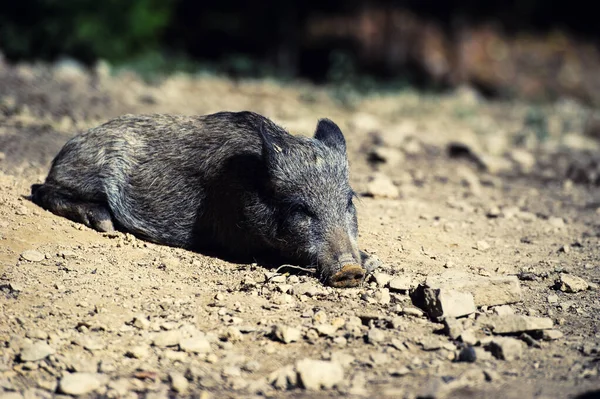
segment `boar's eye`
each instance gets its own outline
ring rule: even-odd
[[[306,204],[298,203],[291,205],[290,211],[291,213],[310,217],[315,217],[314,213],[310,210]]]
[[[353,191],[349,193],[347,203],[347,209],[349,210],[354,206],[353,199],[356,195],[357,194]]]

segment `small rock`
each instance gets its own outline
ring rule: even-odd
[[[34,250],[27,250],[22,253],[21,254],[21,258],[28,261],[33,262],[41,262],[45,257],[41,252]]]
[[[283,325],[274,325],[273,328],[273,336],[278,340],[286,344],[299,341],[301,338],[301,332],[299,329]]]
[[[33,330],[28,330],[26,333],[26,337],[34,339],[47,340],[48,338],[48,333],[40,329],[31,329]]]
[[[316,312],[313,317],[313,322],[316,324],[322,324],[327,323],[328,319],[327,313],[321,310],[320,310]]]
[[[139,345],[140,346],[134,346],[129,349],[126,354],[126,356],[135,358],[140,359],[144,359],[148,357],[150,353],[149,349],[148,347]]]
[[[91,373],[71,373],[73,374],[68,374],[62,377],[59,384],[59,390],[65,394],[77,396],[86,394],[94,391],[100,388],[106,380],[99,374]]]
[[[553,323],[552,319],[545,317],[536,317],[520,315],[507,315],[503,316],[493,316],[482,322],[491,326],[494,334],[507,334],[530,331],[550,329],[553,327]]]
[[[476,249],[483,252],[484,251],[486,251],[491,248],[490,244],[483,240],[479,240],[481,241],[477,241],[476,245]]]
[[[570,274],[561,273],[558,280],[556,282],[556,287],[560,290],[564,292],[570,293],[574,293],[588,289],[588,283],[580,277],[569,275]]]
[[[494,314],[501,316],[508,315],[513,315],[514,313],[514,311],[510,306],[506,305],[500,305],[502,306],[498,306],[494,307],[494,311],[493,309]]]
[[[179,344],[181,339],[181,333],[177,330],[166,331],[160,332],[155,334],[153,340],[153,344],[158,347],[165,347],[174,346]]]
[[[379,163],[385,163],[393,167],[403,161],[404,157],[403,153],[393,148],[377,146],[370,152],[368,156],[370,162]]]
[[[491,342],[489,346],[492,353],[495,357],[501,360],[505,360],[510,361],[520,359],[522,356],[524,343],[521,341],[513,338],[501,337],[497,337]]]
[[[464,326],[462,321],[454,318],[444,318],[444,333],[452,339],[457,339],[461,335],[464,330]]]
[[[468,315],[476,311],[473,295],[468,292],[461,292],[448,289],[429,289],[425,289],[425,305],[427,312],[431,318],[454,318]]]
[[[308,283],[303,283],[297,284],[293,286],[292,291],[293,295],[299,296],[302,295],[306,295],[310,297],[313,297],[319,294],[320,290],[313,283],[307,282]]]
[[[475,349],[471,346],[467,346],[467,347],[462,348],[459,353],[457,359],[457,361],[462,362],[468,362],[472,363],[476,361],[477,357]]]
[[[552,295],[548,295],[547,300],[549,304],[557,304],[559,300],[559,299],[558,295],[554,294],[550,294]]]
[[[402,291],[408,291],[413,287],[413,283],[412,278],[411,278],[407,276],[404,276],[400,277],[396,277],[390,280],[389,283],[389,288],[390,290],[395,292]]]
[[[387,285],[393,277],[389,274],[381,273],[377,272],[379,273],[374,273],[374,275],[373,276],[378,286],[382,288],[387,286]]]
[[[340,364],[343,368],[347,368],[348,367],[354,362],[355,358],[352,356],[343,352],[333,352],[331,355],[331,360],[332,362]]]
[[[377,301],[380,305],[386,305],[390,304],[391,301],[391,297],[388,289],[386,288],[379,288],[375,293],[375,297]]]
[[[551,226],[555,228],[560,229],[565,227],[565,223],[563,219],[559,217],[550,217],[548,220],[548,222]]]
[[[564,335],[561,331],[552,329],[547,329],[549,330],[543,330],[542,333],[542,339],[545,341],[551,341],[559,339],[563,337]]]
[[[521,300],[521,290],[519,281],[516,276],[498,277],[488,277],[471,274],[455,270],[448,270],[441,274],[429,276],[426,281],[425,287],[432,288],[444,288],[464,292],[469,292],[473,295],[474,301],[476,306],[495,306],[518,302]]]
[[[386,364],[390,361],[389,356],[384,353],[381,353],[378,352],[370,354],[370,358],[374,365],[382,365]]]
[[[501,211],[499,207],[495,206],[491,208],[486,212],[486,216],[489,218],[496,218],[500,216],[501,215]]]
[[[526,174],[532,171],[533,167],[535,166],[536,162],[534,155],[527,151],[522,149],[516,149],[511,150],[509,155],[512,161],[515,162],[521,172]]]
[[[183,374],[182,374],[178,372],[172,372],[170,373],[169,374],[169,379],[171,383],[171,386],[174,391],[178,393],[184,393],[188,390],[189,386],[189,382],[188,381]]]
[[[332,325],[330,324],[319,324],[321,325],[316,325],[315,328],[319,334],[319,335],[323,336],[332,337],[334,336],[337,329]]]
[[[254,360],[252,360],[247,362],[242,366],[242,370],[252,373],[257,371],[260,370],[261,366],[260,363]]]
[[[344,377],[344,372],[342,366],[337,363],[329,361],[324,361],[308,359],[304,359],[296,363],[296,368],[298,375],[299,382],[303,388],[311,390],[330,389],[342,382]]]
[[[376,173],[371,179],[371,181],[367,185],[366,195],[374,197],[391,198],[397,198],[399,194],[399,190],[388,176],[381,173]]]
[[[403,307],[401,313],[409,316],[420,317],[422,317],[424,314],[425,313],[421,310],[417,308],[413,307]]]
[[[471,346],[475,346],[479,343],[479,339],[476,335],[474,331],[475,330],[470,329],[462,332],[460,336],[461,341],[467,345]]]
[[[180,349],[186,352],[191,353],[207,353],[211,351],[211,345],[208,339],[204,336],[195,336],[197,337],[188,338],[184,339],[179,343]]]
[[[55,350],[51,347],[44,341],[37,341],[32,344],[24,347],[20,354],[21,361],[26,362],[31,362],[41,360],[55,353]]]
[[[289,365],[272,372],[268,377],[268,381],[277,389],[284,390],[293,388],[297,386],[298,382],[298,376],[293,366]]]
[[[147,330],[150,326],[150,322],[146,316],[144,315],[137,315],[133,320],[132,325],[137,328],[143,330]]]
[[[372,328],[368,331],[367,336],[367,341],[372,344],[376,344],[381,342],[385,340],[385,336],[384,332],[379,329],[375,328]]]

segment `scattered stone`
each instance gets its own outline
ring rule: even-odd
[[[268,380],[276,389],[284,390],[296,387],[298,384],[298,376],[293,366],[292,365],[288,365],[273,372],[269,375]]]
[[[317,325],[314,327],[321,336],[333,337],[334,336],[337,329],[333,325],[329,324],[319,324],[321,325]]]
[[[274,337],[278,340],[286,344],[299,341],[301,338],[301,332],[299,329],[283,325],[274,325],[272,332]]]
[[[383,365],[389,362],[390,360],[388,356],[384,353],[376,352],[377,353],[372,353],[370,354],[370,358],[374,365]]]
[[[479,240],[481,241],[477,241],[476,245],[476,249],[483,252],[486,251],[491,248],[490,244],[483,240]]]
[[[190,353],[207,353],[211,351],[211,345],[208,339],[204,336],[195,336],[197,337],[188,338],[181,340],[179,345],[181,350]]]
[[[516,276],[496,277],[488,277],[471,274],[455,270],[448,270],[441,274],[428,277],[425,284],[426,288],[438,289],[445,288],[463,292],[470,292],[473,296],[475,305],[479,307],[482,306],[495,306],[518,302],[521,300],[521,290],[519,281]]]
[[[26,337],[34,339],[47,340],[48,338],[48,333],[40,329],[31,329],[33,330],[28,330],[26,333]]]
[[[137,328],[143,330],[147,330],[150,326],[150,322],[146,316],[144,315],[137,315],[133,320],[132,325]]]
[[[473,295],[468,292],[461,292],[449,289],[429,289],[425,289],[425,307],[429,316],[432,318],[454,318],[468,315],[476,311]]]
[[[489,345],[490,350],[495,357],[501,360],[505,360],[510,361],[519,359],[522,357],[523,349],[523,342],[517,339],[505,337],[496,337]]]
[[[385,340],[385,333],[379,329],[375,328],[372,328],[368,331],[367,336],[367,341],[372,344],[376,344],[381,342]]]
[[[140,346],[134,346],[129,349],[126,353],[126,356],[138,359],[143,359],[147,358],[150,354],[149,348],[146,346],[138,345]]]
[[[502,305],[500,306],[495,306],[493,310],[494,314],[501,316],[509,315],[513,315],[514,313],[514,311],[510,306],[506,305]]]
[[[492,328],[494,334],[507,334],[531,331],[550,329],[553,327],[553,323],[552,319],[545,317],[536,317],[520,315],[506,315],[502,316],[492,316],[481,321],[485,324],[488,325]]]
[[[166,331],[160,332],[155,334],[153,340],[153,344],[158,347],[164,348],[165,347],[174,346],[179,344],[181,339],[181,335],[180,331],[176,330]]]
[[[389,283],[389,288],[390,290],[395,292],[404,291],[408,291],[413,287],[413,283],[412,278],[411,278],[407,276],[404,276],[400,277],[396,277],[390,280]]]
[[[388,284],[393,278],[391,275],[383,273],[374,273],[373,276],[378,286],[382,288],[387,286]]]
[[[545,341],[551,341],[559,339],[563,337],[564,335],[561,331],[552,329],[547,329],[549,330],[543,330],[542,333],[542,339]]]
[[[88,336],[83,336],[75,338],[75,339],[71,342],[82,347],[90,351],[95,351],[104,349],[105,347],[104,343],[98,339]]]
[[[24,347],[20,354],[20,360],[23,362],[32,362],[44,359],[44,358],[55,353],[55,350],[51,347],[44,341],[37,341],[32,344],[28,345]]]
[[[489,218],[497,218],[502,214],[500,208],[497,206],[493,206],[486,212],[486,216]]]
[[[397,198],[399,194],[399,190],[388,176],[381,173],[377,173],[371,177],[371,181],[367,185],[366,191],[366,195],[373,197],[392,198]]]
[[[171,386],[174,391],[178,393],[184,393],[188,390],[189,386],[189,382],[188,381],[183,374],[182,374],[178,372],[170,372],[169,375],[169,379],[171,383]]]
[[[457,361],[462,362],[468,362],[472,363],[476,361],[477,359],[477,355],[475,350],[476,349],[471,346],[467,346],[463,348],[462,348],[459,353],[457,357]]]
[[[296,368],[298,375],[299,382],[303,388],[311,390],[330,389],[342,382],[344,377],[344,372],[342,367],[340,364],[330,361],[324,361],[308,359],[304,359],[296,363]]]
[[[556,217],[551,217],[548,219],[548,223],[553,227],[559,229],[561,229],[565,227],[565,223],[563,219],[564,218]]]
[[[377,163],[385,163],[391,166],[395,166],[404,160],[404,154],[398,150],[394,148],[378,146],[371,150],[368,156],[370,162]]]
[[[557,304],[559,300],[559,299],[558,295],[554,294],[550,294],[552,295],[548,295],[547,300],[549,304]]]
[[[223,368],[222,375],[226,377],[240,377],[241,375],[241,370],[239,367],[235,366],[227,366]]]
[[[526,174],[532,171],[533,167],[535,166],[536,162],[534,155],[527,151],[522,149],[515,148],[511,150],[509,155],[511,159],[518,167],[521,172]]]
[[[413,307],[403,307],[401,311],[401,313],[409,316],[419,317],[423,317],[424,313],[423,311],[417,308]]]
[[[526,333],[520,333],[522,334],[518,337],[529,346],[537,348],[541,348],[541,344],[535,339],[533,337]]]
[[[455,318],[444,318],[444,333],[452,339],[458,339],[464,330],[464,325],[462,321]]]
[[[27,250],[22,253],[21,254],[21,258],[28,261],[33,262],[40,262],[45,259],[45,255],[40,252],[35,250]]]
[[[105,380],[100,374],[92,373],[71,373],[62,377],[59,384],[59,390],[65,394],[77,396],[86,394],[94,391],[100,388],[104,384]]]
[[[461,341],[465,344],[470,346],[474,346],[478,344],[480,340],[479,339],[476,335],[474,330],[473,329],[469,329],[464,331],[463,331],[460,336]]]
[[[391,295],[390,297],[389,289],[385,288],[379,288],[375,293],[375,298],[380,305],[386,305],[390,304],[391,300]]]
[[[292,291],[293,295],[299,296],[302,295],[306,295],[310,297],[313,297],[319,295],[321,291],[317,288],[315,284],[307,282],[308,283],[301,283],[293,286]]]
[[[333,352],[331,355],[331,360],[332,362],[340,364],[343,368],[347,368],[348,367],[354,362],[355,358],[352,356],[346,353],[342,352]]]
[[[564,292],[570,293],[574,293],[588,289],[588,283],[580,277],[570,275],[565,273],[561,273],[556,283],[556,288]]]

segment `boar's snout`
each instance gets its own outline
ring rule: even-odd
[[[347,264],[342,267],[338,272],[332,275],[329,279],[327,283],[332,286],[338,288],[349,288],[358,286],[361,283],[365,276],[365,270],[361,266],[354,264]]]
[[[337,260],[328,271],[330,273],[324,273],[324,283],[337,288],[348,288],[355,287],[361,284],[365,276],[366,271],[362,267],[351,254],[345,254],[338,257]]]

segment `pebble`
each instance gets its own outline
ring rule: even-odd
[[[188,390],[189,386],[189,382],[188,381],[183,374],[182,374],[178,372],[170,372],[169,375],[169,379],[171,383],[171,386],[174,391],[178,393],[184,393]]]
[[[34,250],[27,250],[21,253],[21,258],[28,261],[33,262],[41,262],[46,257],[41,252]]]
[[[410,290],[413,286],[413,282],[411,278],[407,276],[403,276],[401,277],[396,277],[390,280],[389,285],[389,289],[396,292],[399,291],[406,291]]]
[[[379,288],[375,293],[375,298],[380,305],[386,305],[390,304],[391,300],[391,295],[390,297],[389,289],[385,288]]]
[[[560,290],[564,292],[570,293],[574,293],[582,291],[588,289],[588,284],[586,281],[579,277],[563,273],[562,272],[556,282],[556,287]]]
[[[187,338],[180,341],[179,345],[181,350],[191,353],[207,353],[211,351],[211,345],[208,339],[204,336],[197,336],[195,337]]]
[[[476,249],[483,252],[486,251],[491,248],[490,244],[483,240],[479,240],[481,241],[477,241],[476,245]]]
[[[412,307],[403,307],[401,313],[410,316],[418,317],[422,317],[424,316],[424,312],[420,309]]]
[[[492,353],[495,357],[501,360],[505,360],[510,361],[520,359],[522,356],[524,343],[517,339],[505,337],[497,337],[491,342],[489,346]]]
[[[476,349],[471,346],[467,346],[463,348],[462,348],[459,353],[457,357],[457,361],[462,362],[468,362],[472,363],[476,361],[477,359],[477,355],[475,350]]]
[[[296,371],[292,365],[289,365],[273,371],[268,377],[268,381],[277,389],[284,390],[296,387],[298,383],[298,376]]]
[[[374,365],[382,365],[386,364],[390,361],[389,356],[384,353],[382,353],[376,352],[378,353],[374,353],[370,354],[370,358]]]
[[[542,333],[542,339],[545,341],[551,341],[559,339],[563,337],[564,335],[561,331],[552,329],[548,329],[550,330],[543,330]]]
[[[489,277],[471,274],[455,270],[448,270],[441,274],[428,276],[424,286],[431,288],[445,288],[462,292],[468,292],[472,294],[476,306],[495,306],[518,302],[520,302],[522,291],[517,276],[505,276]]]
[[[346,368],[350,366],[355,360],[353,356],[343,352],[333,352],[331,355],[331,360],[332,362],[340,364],[343,368]]]
[[[560,229],[565,227],[565,223],[562,217],[550,217],[548,220],[548,222],[551,226],[555,228]]]
[[[557,304],[559,302],[559,298],[558,295],[554,294],[550,294],[552,295],[548,295],[547,300],[549,304]]]
[[[181,339],[181,333],[177,330],[166,331],[160,332],[155,334],[152,342],[155,346],[160,347],[165,347],[174,346],[179,344]]]
[[[150,326],[150,322],[146,316],[144,315],[137,315],[133,320],[133,326],[139,329],[143,330],[147,330]]]
[[[494,334],[507,334],[530,331],[550,329],[553,327],[553,323],[552,319],[545,317],[538,317],[519,315],[506,315],[504,316],[493,316],[485,320],[484,323],[490,325]]]
[[[32,344],[24,347],[20,354],[21,361],[25,362],[42,360],[48,356],[54,354],[55,350],[51,347],[44,341],[37,341]]]
[[[317,324],[322,324],[327,323],[328,319],[327,313],[321,310],[320,310],[316,312],[312,318],[314,323]]]
[[[304,359],[296,362],[296,369],[299,381],[302,387],[309,390],[331,389],[342,382],[344,378],[344,374],[343,367],[338,363],[330,361],[324,361],[308,359]]]
[[[63,393],[76,396],[83,395],[94,391],[100,388],[103,384],[105,380],[100,374],[92,373],[71,373],[62,377],[59,384],[59,390]]]
[[[454,318],[468,315],[474,313],[476,309],[473,296],[470,292],[461,292],[449,289],[437,289],[425,288],[425,307],[430,317],[435,318]]]
[[[301,338],[301,332],[299,329],[283,325],[274,325],[273,328],[273,336],[278,340],[286,344],[299,341]]]
[[[337,329],[333,325],[329,324],[319,324],[321,325],[317,325],[314,327],[321,336],[333,337],[334,336]]]
[[[393,278],[391,275],[383,273],[378,272],[373,274],[373,276],[378,286],[382,288],[387,286],[388,284]]]
[[[143,359],[147,358],[150,354],[149,348],[147,346],[143,346],[139,345],[140,346],[134,346],[129,349],[126,354],[126,356],[131,357],[138,359]]]
[[[320,291],[316,286],[315,284],[306,282],[308,283],[301,283],[293,286],[292,291],[293,295],[299,296],[300,295],[306,295],[310,297],[317,296],[320,292]]]
[[[367,336],[367,341],[372,344],[380,343],[381,342],[385,340],[385,333],[381,330],[376,328],[372,328],[368,331]]]
[[[495,306],[493,310],[494,314],[501,316],[508,315],[513,315],[514,313],[514,311],[510,306],[506,305],[502,305],[500,306]]]
[[[30,338],[35,339],[45,340],[48,339],[48,333],[40,329],[31,329],[33,330],[28,330],[26,333],[26,337]]]
[[[366,193],[368,196],[384,198],[397,198],[399,195],[399,191],[391,179],[391,178],[384,174],[380,173],[377,173],[372,176],[370,181],[367,185],[366,189]]]

